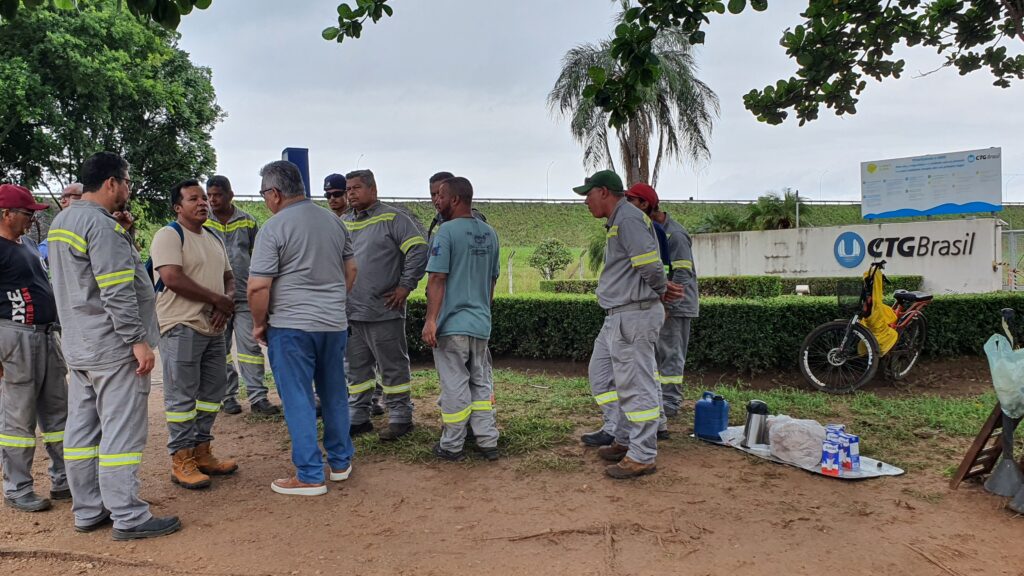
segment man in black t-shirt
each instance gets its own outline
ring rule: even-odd
[[[37,203],[28,190],[19,186],[0,184],[0,356],[3,360],[0,366],[0,465],[3,469],[3,488],[5,504],[20,511],[33,512],[50,508],[50,500],[39,496],[34,492],[31,471],[35,451],[37,423],[50,459],[51,499],[71,499],[71,493],[66,479],[63,449],[64,426],[67,415],[66,367],[61,353],[55,300],[40,254],[34,244],[23,236],[39,211],[47,209],[47,205]]]

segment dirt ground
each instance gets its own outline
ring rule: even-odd
[[[968,484],[953,492],[937,472],[857,482],[825,478],[676,435],[661,446],[657,474],[633,482],[615,482],[602,476],[602,465],[591,450],[573,446],[562,450],[588,463],[578,472],[525,472],[514,457],[491,464],[477,460],[464,464],[407,464],[381,458],[357,459],[351,480],[331,485],[328,495],[315,498],[284,497],[270,492],[269,482],[292,471],[281,423],[221,415],[215,428],[217,453],[239,457],[240,469],[235,476],[217,479],[209,490],[191,492],[170,484],[160,386],[154,386],[150,401],[150,436],[142,469],[143,495],[160,515],[179,514],[185,528],[173,536],[127,544],[112,541],[107,531],[80,535],[73,531],[69,504],[61,501],[49,512],[28,515],[0,507],[0,574],[25,575],[103,574],[230,575],[446,575],[548,574],[571,575],[730,574],[903,574],[920,575],[1024,574],[1024,521],[1004,508],[1005,501]],[[919,391],[961,393],[987,390],[986,367],[973,361],[922,366]],[[37,488],[46,493],[45,456],[40,450],[36,466]],[[430,404],[420,403],[419,418],[433,418]],[[679,420],[673,427],[685,431],[690,424]],[[781,373],[764,379],[791,377]]]

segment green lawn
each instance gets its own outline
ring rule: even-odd
[[[861,436],[861,454],[894,464],[912,472],[951,473],[994,405],[994,393],[955,398],[926,395],[885,398],[862,392],[848,396],[834,396],[787,387],[770,390],[753,390],[743,382],[703,386],[697,376],[683,391],[687,401],[681,417],[670,422],[673,438],[660,444],[661,450],[680,450],[696,448],[699,442],[687,436],[692,432],[693,403],[705,388],[725,396],[731,404],[731,425],[743,424],[745,402],[754,398],[766,401],[773,413],[817,420],[823,424],[835,422],[847,424],[849,430]],[[585,461],[574,448],[579,431],[594,429],[601,419],[585,378],[569,378],[507,370],[494,371],[498,423],[502,434],[499,446],[503,454],[514,458],[516,468],[523,471],[547,470],[568,471],[584,468]],[[416,463],[432,460],[431,449],[439,437],[441,424],[436,402],[439,386],[435,370],[420,370],[413,373],[413,396],[416,403],[416,431],[396,443],[380,443],[372,433],[355,439],[359,457],[390,459]],[[287,432],[280,422],[282,442],[287,443]],[[386,425],[386,419],[376,418],[375,426]],[[470,458],[465,465],[473,466],[480,458]],[[266,417],[249,416],[252,421],[266,421]]]

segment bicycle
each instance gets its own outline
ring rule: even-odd
[[[894,294],[896,321],[889,325],[899,334],[896,342],[883,358],[876,336],[860,321],[870,315],[875,305],[888,306],[883,302],[874,302],[872,291],[876,274],[882,273],[883,281],[887,281],[883,272],[886,261],[871,263],[867,274],[863,279],[838,283],[837,298],[840,308],[853,315],[847,320],[837,320],[817,326],[806,338],[801,346],[799,363],[802,374],[812,388],[828,393],[839,394],[851,393],[871,381],[881,365],[888,379],[901,380],[907,375],[919,359],[926,340],[927,322],[921,310],[933,300],[932,294],[918,291],[897,290]]]

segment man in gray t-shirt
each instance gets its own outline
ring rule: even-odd
[[[268,345],[271,366],[282,402],[292,444],[292,460],[297,469],[294,477],[275,480],[271,485],[272,490],[282,494],[312,496],[326,493],[322,453],[319,449],[313,384],[321,401],[324,426],[323,444],[331,470],[329,477],[333,481],[346,480],[351,472],[351,459],[354,451],[350,436],[344,362],[348,323],[345,307],[347,293],[355,282],[356,268],[349,235],[339,219],[306,198],[303,181],[297,167],[286,160],[267,164],[261,171],[262,181],[260,193],[273,214],[258,234],[250,267],[248,298],[253,317],[255,339]]]

